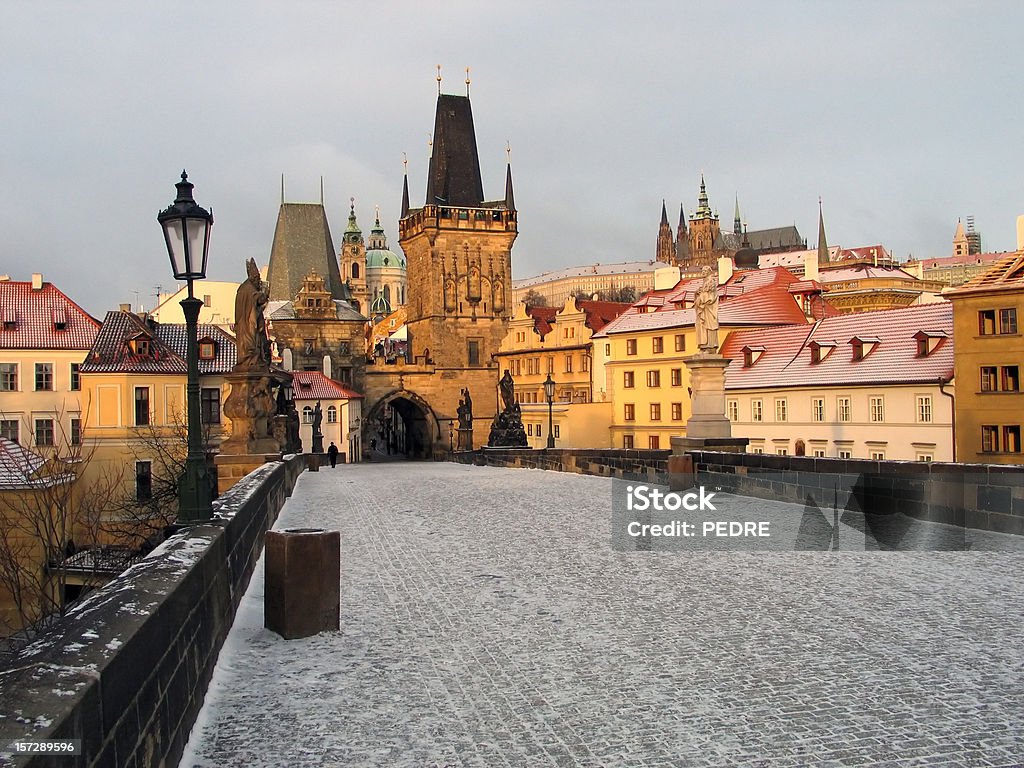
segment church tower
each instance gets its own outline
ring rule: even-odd
[[[967,256],[970,252],[969,242],[962,223],[958,218],[958,221],[953,240],[953,256]]]
[[[656,261],[668,264],[674,264],[676,255],[675,250],[675,246],[670,225],[667,216],[667,212],[664,199],[657,241],[656,256]]]
[[[358,311],[365,314],[368,309],[368,298],[369,294],[366,276],[366,249],[354,210],[354,198],[350,198],[350,213],[347,227],[343,236],[342,248],[339,257],[341,278],[349,287],[352,298],[353,307]]]
[[[703,175],[701,174],[700,190],[698,200],[698,206],[694,214],[690,218],[689,238],[691,259],[696,266],[716,264],[715,248],[720,238],[720,228],[719,217],[710,208]]]
[[[461,370],[469,376],[476,369],[496,381],[494,354],[498,352],[511,314],[511,247],[517,235],[517,217],[514,205],[510,165],[507,169],[505,198],[495,201],[484,200],[470,99],[466,96],[438,94],[425,204],[416,210],[408,207],[408,181],[406,176],[398,240],[407,258],[407,324],[411,358],[416,362],[431,362],[439,368]]]
[[[679,219],[676,236],[676,263],[683,268],[688,264],[691,256],[689,248],[689,236],[687,230],[685,210],[680,203],[680,210]]]

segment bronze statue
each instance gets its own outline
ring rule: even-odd
[[[698,347],[701,351],[718,352],[718,331],[719,327],[717,279],[710,268],[705,266],[703,270],[703,281],[696,294],[694,302],[695,318],[695,325]]]
[[[512,410],[515,404],[514,389],[514,381],[508,369],[505,372],[499,383],[499,388],[502,401],[504,406],[504,410],[508,411]]]
[[[269,297],[261,279],[258,268],[254,259],[250,259],[246,262],[248,277],[237,289],[235,303],[235,330],[237,353],[236,369],[245,370],[261,369],[269,366],[269,346],[264,313]]]

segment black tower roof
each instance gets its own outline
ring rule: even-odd
[[[439,94],[437,104],[432,149],[429,168],[425,204],[471,207],[480,207],[484,199],[475,133],[470,101],[467,96]]]

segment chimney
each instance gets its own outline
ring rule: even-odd
[[[32,273],[32,290],[37,291],[42,290],[43,281],[43,277],[41,273]]]
[[[817,251],[805,250],[804,269],[804,278],[808,280],[818,280],[820,276],[819,267],[819,263],[820,259]]]
[[[1017,250],[1020,251],[1024,250],[1024,214],[1017,217]]]
[[[734,268],[732,258],[727,256],[719,257],[717,266],[718,270],[718,284],[721,285],[725,283],[733,276]]]
[[[665,266],[654,269],[654,290],[660,290],[671,289],[680,282],[680,271],[679,267],[673,266]]]
[[[131,304],[127,303],[122,303],[118,305],[121,312],[130,313],[132,308]]]

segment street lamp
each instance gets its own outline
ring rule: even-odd
[[[553,430],[553,423],[552,408],[556,385],[549,370],[546,380],[543,383],[544,392],[546,397],[549,408],[549,414],[548,433],[546,447],[548,449],[553,449],[555,445]]]
[[[179,483],[179,510],[177,523],[187,525],[206,521],[212,518],[212,495],[202,442],[200,415],[200,398],[197,333],[199,312],[203,302],[193,296],[193,280],[205,279],[211,226],[213,222],[213,215],[195,203],[192,194],[193,187],[183,169],[180,182],[176,183],[177,195],[176,200],[156,217],[162,228],[175,279],[188,281],[188,297],[180,301],[186,321],[187,401],[187,420],[188,452],[184,471]]]

